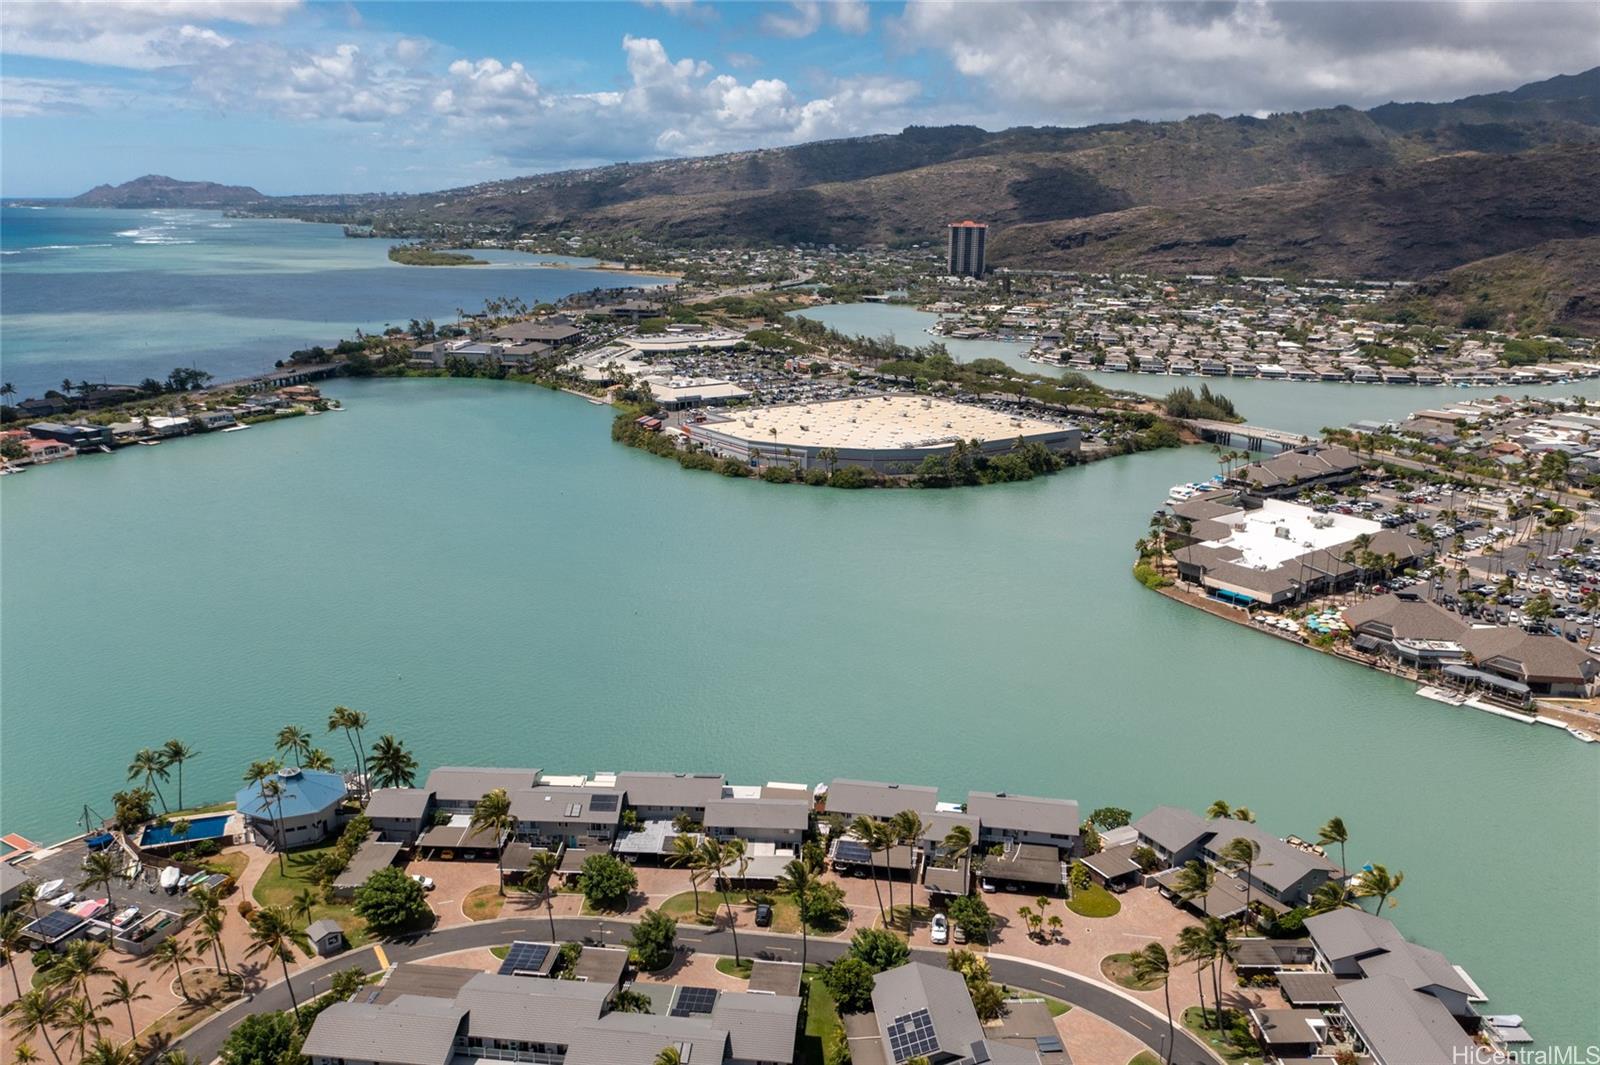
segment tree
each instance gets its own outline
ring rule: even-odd
[[[694,900],[696,915],[701,912],[700,906],[699,889],[705,875],[704,853],[697,836],[685,831],[673,836],[672,851],[667,858],[667,865],[688,868]]]
[[[742,962],[736,919],[731,906],[730,885],[726,871],[729,866],[738,865],[742,879],[748,865],[745,841],[736,837],[723,842],[708,836],[703,839],[702,846],[707,866],[717,878],[717,884],[722,892],[735,951],[736,962]]]
[[[475,805],[470,822],[470,828],[475,832],[493,831],[496,852],[497,890],[500,895],[504,895],[504,873],[501,862],[505,838],[517,823],[511,812],[511,802],[505,788],[496,788],[482,796]]]
[[[306,925],[310,924],[313,911],[321,901],[315,891],[308,887],[299,889],[291,899],[287,907],[294,917]]]
[[[853,935],[850,946],[850,953],[869,965],[876,972],[892,969],[904,964],[909,960],[909,948],[907,942],[891,930],[876,928],[859,928]]]
[[[1219,855],[1228,866],[1235,868],[1243,867],[1245,871],[1245,879],[1246,895],[1245,900],[1246,920],[1250,920],[1250,907],[1253,869],[1260,856],[1261,851],[1260,844],[1242,835],[1229,841]]]
[[[292,755],[297,766],[303,766],[302,758],[310,751],[310,737],[306,730],[296,725],[289,725],[282,728],[277,734],[274,748],[279,752]]]
[[[1108,807],[1097,808],[1089,814],[1088,821],[1103,831],[1107,831],[1126,826],[1131,822],[1132,816],[1131,811],[1122,808]]]
[[[811,915],[808,905],[808,896],[818,887],[818,880],[803,860],[795,859],[786,864],[777,884],[779,891],[793,895],[796,899],[799,912],[802,935],[802,955],[801,964],[803,972],[808,956],[808,934]]]
[[[290,913],[281,907],[264,907],[250,916],[250,946],[246,951],[247,956],[263,955],[267,959],[277,958],[282,965],[286,986],[290,994],[292,1010],[297,1022],[299,1017],[298,1004],[290,977],[288,962],[293,958],[293,948],[297,948],[309,958],[313,952],[309,938],[304,931],[297,928]],[[358,888],[357,912],[360,912],[359,892]]]
[[[155,794],[148,789],[140,787],[114,793],[112,797],[114,812],[114,824],[120,831],[130,831],[151,818],[153,813],[151,803]]]
[[[151,956],[156,962],[173,973],[176,977],[183,999],[189,1000],[183,973],[183,967],[193,960],[193,955],[188,946],[175,935],[170,936],[156,947]]]
[[[1340,817],[1336,816],[1329,819],[1319,830],[1318,843],[1325,846],[1331,843],[1338,843],[1340,847],[1340,867],[1342,875],[1348,872],[1345,862],[1345,848],[1349,838],[1348,830]]]
[[[838,959],[825,969],[820,977],[841,1011],[851,1013],[864,1011],[871,1006],[871,997],[875,982],[875,971],[872,966],[853,954]]]
[[[1080,855],[1086,857],[1100,853],[1103,848],[1103,844],[1099,833],[1092,822],[1086,822],[1081,825],[1080,848]]]
[[[671,1045],[663,1048],[658,1052],[653,1060],[653,1065],[682,1065],[684,1059],[677,1046]]]
[[[875,892],[880,910],[880,919],[887,923],[887,918],[880,887],[876,875],[876,855],[885,849],[885,835],[881,823],[865,815],[858,815],[850,825],[850,833],[869,850],[869,864]],[[892,906],[892,875],[890,881],[891,901]]]
[[[631,867],[611,854],[605,852],[588,855],[580,869],[578,884],[588,903],[594,909],[616,911],[624,909],[631,893],[637,886],[637,876]]]
[[[272,1011],[248,1015],[235,1026],[229,1034],[220,1052],[220,1059],[223,1065],[298,1065],[303,1037],[296,1017],[282,1011]]]
[[[336,765],[331,755],[323,749],[314,747],[306,755],[304,761],[304,768],[318,771],[331,772],[335,770]]]
[[[1343,908],[1353,907],[1357,905],[1347,883],[1341,879],[1330,879],[1317,887],[1311,895],[1309,909],[1312,914],[1320,914]]]
[[[118,974],[113,977],[111,988],[102,996],[101,1005],[109,1008],[119,1004],[126,1006],[129,1023],[129,1035],[130,1041],[137,1036],[137,1028],[132,1009],[132,1002],[151,1000],[151,995],[143,993],[144,981],[130,982],[124,975]]]
[[[36,1038],[42,1040],[51,1053],[53,1059],[60,1065],[61,1061],[49,1029],[62,1027],[65,1017],[65,1001],[42,989],[30,989],[5,1006],[4,1010],[13,1031],[22,1038]]]
[[[111,975],[112,970],[100,962],[107,947],[81,939],[70,944],[49,971],[49,982],[61,986],[76,985],[76,990],[85,1002],[92,1004],[88,983],[93,978]]]
[[[551,942],[555,942],[557,937],[553,920],[553,898],[552,881],[559,871],[560,857],[550,850],[533,852],[525,876],[525,884],[534,888],[535,893],[542,896],[547,908],[547,917],[549,921]]]
[[[926,826],[918,812],[908,809],[895,815],[891,822],[893,837],[896,842],[907,846],[911,853],[908,883],[909,901],[907,919],[907,935],[913,934],[915,920],[916,854],[926,830]]]
[[[61,1027],[71,1032],[75,1032],[80,1059],[84,1056],[87,1045],[91,1037],[98,1038],[99,1031],[108,1023],[96,1014],[92,1001],[86,998],[69,997],[66,1001]]]
[[[355,735],[355,712],[346,706],[340,705],[334,707],[329,716],[327,726],[329,732],[343,730],[355,760],[358,774],[365,778],[361,749]]]
[[[41,1060],[29,1043],[21,1042],[14,1047],[14,1057],[18,1065],[35,1065]]]
[[[647,909],[634,929],[632,936],[628,941],[638,965],[648,971],[655,971],[663,968],[671,962],[675,949],[677,921],[653,909]]]
[[[335,973],[330,982],[330,996],[339,1001],[348,1001],[367,984],[367,975],[358,967],[349,967]]]
[[[403,742],[385,733],[373,746],[367,768],[371,783],[378,787],[414,787],[418,766],[416,759],[405,748]]]
[[[162,747],[160,754],[165,765],[177,768],[177,799],[180,810],[184,809],[183,792],[183,767],[186,762],[197,757],[199,753],[179,739],[169,739]]]
[[[137,752],[128,768],[128,780],[133,781],[143,777],[145,787],[153,790],[165,812],[168,808],[156,780],[168,780],[169,776],[167,765],[160,753],[150,748],[143,748]]]
[[[138,1065],[140,1059],[136,1048],[131,1044],[118,1044],[99,1038],[81,1059],[81,1065]]]
[[[1130,858],[1144,873],[1152,873],[1161,866],[1161,858],[1152,847],[1140,845],[1131,853]]]
[[[26,950],[26,942],[22,932],[29,922],[23,915],[20,909],[12,909],[0,914],[0,958],[12,973],[16,993],[19,998],[23,993],[16,967],[13,963],[15,957]]]
[[[390,866],[373,872],[355,892],[353,907],[355,913],[365,919],[370,929],[379,934],[387,934],[425,923],[432,915],[423,886],[409,876],[399,867]]]
[[[1165,1050],[1166,1062],[1171,1065],[1173,1049],[1174,1029],[1168,978],[1170,965],[1167,953],[1160,943],[1152,942],[1132,955],[1132,971],[1136,979],[1145,984],[1159,979],[1163,987],[1168,1028]]]
[[[1374,912],[1381,914],[1386,902],[1392,907],[1398,903],[1389,897],[1400,888],[1406,876],[1400,870],[1391,875],[1385,866],[1376,863],[1359,874],[1354,889],[1354,895],[1358,898],[1371,897],[1377,899]]]
[[[1186,901],[1191,902],[1197,898],[1201,899],[1203,912],[1209,914],[1207,898],[1214,880],[1214,872],[1207,864],[1197,860],[1192,860],[1185,865],[1173,884],[1174,891]]]
[[[81,878],[74,889],[81,893],[97,887],[106,889],[109,895],[109,886],[121,876],[121,864],[116,853],[109,850],[101,850],[89,854],[83,862]]]
[[[965,934],[972,942],[979,943],[987,942],[994,926],[994,918],[986,903],[981,897],[974,895],[957,896],[948,906],[948,916]]]
[[[1195,966],[1198,1000],[1202,1015],[1202,1026],[1205,1018],[1204,983],[1201,973],[1203,969],[1208,968],[1214,953],[1212,944],[1203,927],[1198,925],[1191,925],[1180,930],[1176,953],[1179,958]]]
[[[986,1022],[998,1019],[1004,1012],[1004,992],[994,985],[988,962],[971,950],[957,949],[947,955],[947,968],[962,975],[969,995],[980,1020]]]

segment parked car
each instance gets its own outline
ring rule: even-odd
[[[947,917],[943,914],[935,914],[932,919],[930,934],[932,943],[936,945],[943,945],[949,942],[949,927]]]
[[[983,893],[992,894],[997,892],[997,887],[991,880],[984,879],[980,881],[980,888]]]
[[[953,926],[952,937],[954,943],[960,945],[968,943],[968,937],[963,927],[958,924]]]
[[[411,879],[418,883],[426,891],[433,891],[436,886],[435,882],[430,878],[422,874],[411,874]]]
[[[755,926],[765,928],[771,926],[773,918],[773,909],[769,904],[761,903],[755,907]]]

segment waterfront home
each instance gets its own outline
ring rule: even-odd
[[[1167,867],[1180,867],[1200,857],[1201,845],[1210,833],[1209,821],[1189,809],[1169,806],[1159,806],[1133,822],[1132,826],[1137,833],[1139,843],[1152,849]]]
[[[545,785],[510,793],[512,814],[516,821],[516,837],[521,841],[544,847],[605,845],[608,850],[620,824],[623,792],[615,787],[578,787]]]
[[[0,910],[8,909],[19,901],[24,886],[30,882],[31,878],[14,864],[8,861],[0,861]]]
[[[337,876],[332,885],[332,897],[344,901],[353,898],[356,890],[363,885],[372,874],[396,863],[406,846],[402,843],[382,841],[382,833],[373,830],[359,846],[342,872]]]
[[[262,782],[253,782],[236,792],[235,805],[261,846],[291,849],[319,842],[340,830],[343,818],[341,808],[346,796],[345,780],[340,774],[289,766],[281,769],[270,779],[277,784],[277,794],[264,796]]]
[[[41,464],[74,457],[78,453],[71,445],[53,440],[30,439],[22,442],[27,452],[27,461],[34,464]]]
[[[904,811],[910,810],[925,815],[933,812],[938,802],[938,793],[935,787],[836,778],[826,787],[825,796],[826,810],[830,815],[838,814],[848,822],[859,816],[885,821]]]
[[[972,791],[968,795],[965,811],[979,820],[978,842],[984,845],[1025,843],[1056,847],[1071,855],[1079,851],[1080,823],[1078,804],[1072,800]]]
[[[719,798],[708,805],[703,818],[703,825],[707,835],[722,839],[737,837],[751,843],[769,844],[794,850],[802,843],[810,823],[811,803],[802,799]]]
[[[533,787],[538,783],[541,773],[540,769],[444,766],[430,771],[423,789],[432,794],[434,807],[454,813],[470,813],[483,796],[496,789],[504,789],[508,793]]]
[[[223,429],[237,424],[234,414],[225,410],[216,411],[202,411],[192,415],[190,419],[195,428],[200,431],[213,431]]]
[[[76,424],[70,425],[53,422],[36,422],[27,427],[29,433],[37,439],[69,445],[79,451],[108,447],[114,443],[113,431],[107,426]]]
[[[1218,876],[1210,894],[1197,907],[1211,916],[1226,917],[1244,911],[1246,898],[1276,913],[1305,904],[1319,885],[1340,875],[1339,866],[1305,844],[1287,842],[1249,822],[1226,818],[1204,819],[1185,809],[1165,806],[1156,808],[1133,823],[1139,844],[1152,848],[1167,869],[1153,878],[1157,887],[1170,896],[1174,895],[1174,882],[1184,866],[1193,861],[1203,861],[1232,876]],[[1258,847],[1258,858],[1250,869],[1231,867],[1222,857],[1225,848],[1236,838],[1246,838]]]
[[[626,793],[626,806],[635,812],[641,821],[670,820],[684,816],[695,822],[703,821],[708,804],[722,798],[726,778],[721,774],[699,774],[656,772],[625,772],[617,774],[616,785]]]
[[[1059,1049],[1059,1041],[1051,1043],[1048,1036],[1042,1047],[1035,1037],[1004,1038],[984,1028],[976,1013],[962,974],[916,961],[877,974],[872,990],[872,1021],[881,1044],[877,1049],[883,1062],[902,1063],[919,1058],[938,1063],[982,1062],[997,1065],[1039,1065],[1042,1048]]]
[[[408,991],[387,1000],[340,1002],[319,1013],[301,1051],[315,1065],[446,1065],[457,1060],[482,1058],[562,1065],[653,1065],[663,1047],[676,1047],[683,1061],[714,1065],[789,1065],[795,1060],[800,1001],[796,996],[718,991],[710,1003],[688,1002],[662,1014],[621,1013],[610,1009],[617,983],[603,980],[564,980],[447,970],[419,979],[402,967],[390,980],[405,983]]]
[[[384,840],[409,845],[414,844],[428,824],[433,800],[432,792],[419,788],[380,788],[371,792],[364,813]]]

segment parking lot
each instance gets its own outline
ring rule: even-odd
[[[17,865],[31,880],[43,887],[59,881],[59,886],[36,906],[41,917],[51,912],[68,910],[86,900],[103,898],[108,902],[96,915],[99,920],[109,922],[115,916],[137,906],[141,917],[162,908],[180,913],[183,909],[181,897],[168,896],[159,886],[156,871],[140,869],[136,877],[130,879],[126,856],[114,844],[102,849],[122,860],[123,875],[107,885],[98,883],[80,888],[85,876],[85,862],[93,851],[81,838],[62,845],[42,850]]]

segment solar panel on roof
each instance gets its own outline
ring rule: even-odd
[[[1035,1037],[1036,1049],[1041,1053],[1064,1052],[1064,1047],[1060,1037],[1053,1035]]]
[[[891,1052],[896,1063],[902,1063],[916,1057],[928,1055],[940,1048],[930,1013],[924,1008],[896,1017],[888,1029]]]
[[[850,839],[839,839],[834,846],[834,860],[850,863],[858,863],[863,864],[870,863],[872,859],[872,851],[859,841]]]
[[[606,812],[614,811],[618,808],[619,796],[606,794],[591,796],[589,803],[591,811]]]
[[[711,1014],[718,994],[717,989],[711,988],[686,986],[679,989],[671,1010],[672,1015],[682,1017],[698,1014]]]
[[[53,941],[69,933],[85,923],[85,918],[66,911],[56,911],[47,914],[31,923],[25,930],[29,934],[47,942]]]
[[[540,973],[551,949],[550,944],[525,942],[520,941],[512,943],[499,970],[499,975],[518,975],[535,974]]]

